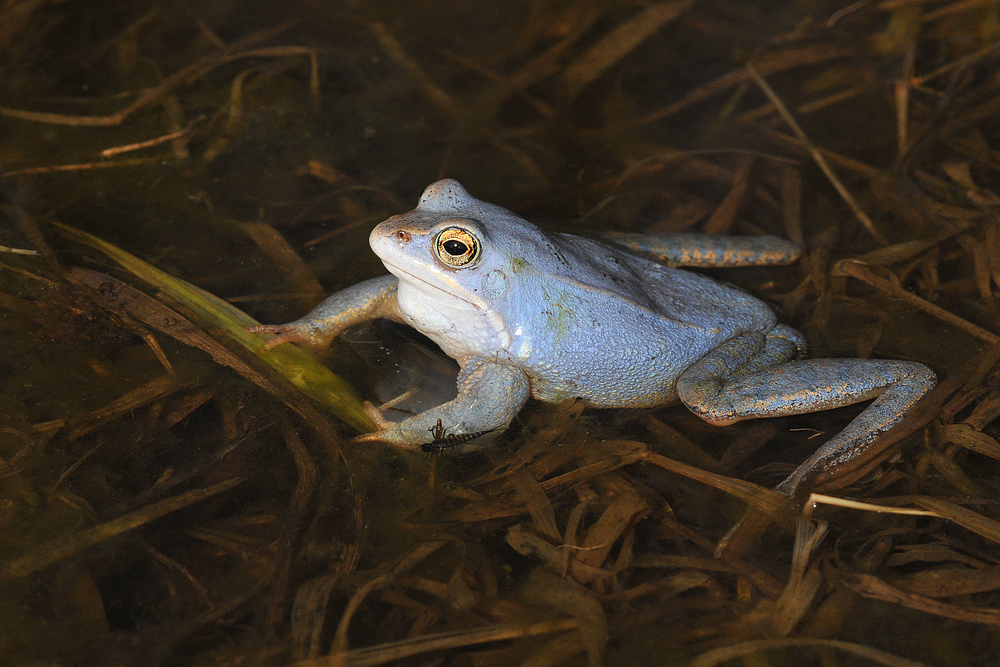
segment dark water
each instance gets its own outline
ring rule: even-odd
[[[577,454],[530,469],[542,481],[608,455],[601,441],[634,440],[699,467],[687,441],[730,466],[718,471],[770,487],[811,451],[808,433],[839,431],[857,409],[714,430],[678,407],[642,414],[531,405],[490,450],[430,457],[352,444],[353,429],[331,419],[325,431],[207,355],[109,309],[62,272],[75,265],[105,272],[156,296],[156,291],[48,224],[56,220],[95,235],[269,323],[295,319],[326,294],[385,272],[366,244],[374,223],[411,208],[427,183],[456,177],[473,193],[553,229],[578,232],[699,230],[788,236],[789,184],[800,183],[800,228],[810,255],[795,267],[713,272],[774,304],[820,356],[876,356],[920,360],[945,376],[986,346],[974,336],[828,272],[833,261],[911,240],[941,242],[892,264],[908,289],[987,329],[996,328],[995,204],[997,127],[985,107],[993,89],[987,61],[973,60],[962,79],[928,78],[913,95],[907,148],[900,150],[892,86],[908,71],[922,76],[995,40],[990,8],[939,15],[872,5],[824,24],[849,2],[697,2],[673,21],[653,16],[648,5],[620,2],[193,2],[13,2],[0,9],[0,167],[2,246],[30,249],[41,234],[58,258],[0,254],[0,327],[3,331],[0,455],[8,463],[29,442],[27,458],[0,475],[0,652],[12,664],[283,664],[329,650],[349,598],[427,539],[448,544],[369,595],[350,624],[351,649],[468,626],[548,620],[559,605],[540,605],[518,592],[540,560],[516,554],[504,540],[509,527],[530,518],[523,505],[461,521],[459,510],[512,490],[487,478],[495,471],[570,449]],[[707,649],[774,635],[766,614],[788,576],[793,536],[772,527],[718,574],[711,567],[713,546],[744,513],[741,502],[650,466],[634,465],[580,484],[545,489],[561,532],[577,506],[589,507],[579,528],[593,526],[608,501],[626,489],[647,501],[603,566],[632,549],[636,558],[690,557],[686,564],[625,570],[604,582],[580,580],[608,621],[607,664],[682,664]],[[930,664],[995,665],[996,625],[967,623],[852,594],[829,575],[792,635],[849,640]],[[896,521],[831,511],[831,532],[817,560],[899,579],[933,563],[996,568],[995,543],[950,524],[926,519]],[[449,387],[453,367],[375,327],[334,343],[326,362],[365,397],[405,391],[416,376]],[[986,517],[996,513],[996,471],[986,456],[957,457],[966,473],[949,478],[927,453],[945,448],[939,425],[909,441],[904,479],[877,494],[971,497]],[[872,219],[881,242],[858,221],[742,68],[752,57]],[[178,495],[238,478],[239,485],[45,559],[62,541]],[[486,645],[479,662],[586,660],[549,638]],[[700,585],[630,598],[615,595],[668,574],[705,573]],[[821,664],[818,650],[759,653],[761,664]],[[996,607],[996,591],[986,585],[949,604]],[[246,223],[262,223],[288,245],[268,245]],[[958,174],[965,163],[978,190],[971,201]],[[25,574],[11,568],[26,554],[39,564]],[[961,416],[994,391],[988,379]],[[742,172],[747,193],[734,196]],[[868,664],[840,653],[842,664]]]

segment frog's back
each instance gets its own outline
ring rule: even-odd
[[[530,375],[535,398],[552,401],[580,396],[596,407],[638,407],[662,404],[674,400],[676,379],[686,368],[727,339],[751,331],[769,331],[775,325],[775,316],[767,305],[739,289],[698,274],[671,268],[596,241],[565,234],[548,235],[544,250],[552,261],[534,258],[545,270],[525,266],[518,284],[519,297],[508,301],[515,339],[511,349],[513,360]]]

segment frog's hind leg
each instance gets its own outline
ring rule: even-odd
[[[801,255],[801,247],[796,243],[773,236],[730,236],[690,233],[640,234],[614,232],[603,235],[606,239],[618,245],[652,256],[668,265],[709,268],[714,267],[735,267],[791,264]]]
[[[767,345],[760,334],[749,334],[728,341],[692,366],[677,380],[680,400],[698,416],[713,424],[728,425],[745,419],[793,415],[835,408],[877,398],[842,431],[826,443],[776,488],[790,495],[809,476],[847,463],[862,454],[877,436],[899,422],[907,411],[935,385],[936,377],[930,369],[919,363],[893,360],[823,359],[800,361],[783,361],[767,350],[778,344]]]

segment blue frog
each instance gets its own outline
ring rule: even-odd
[[[935,374],[921,363],[891,360],[801,359],[806,343],[801,333],[779,322],[770,306],[735,287],[677,266],[719,267],[790,263],[801,253],[797,244],[773,237],[730,237],[693,234],[644,235],[615,234],[608,243],[568,234],[548,233],[503,208],[475,199],[455,180],[442,180],[427,187],[414,210],[385,220],[370,233],[370,246],[391,274],[360,283],[327,298],[305,317],[287,324],[255,326],[251,331],[277,334],[264,345],[265,350],[292,341],[323,349],[346,327],[380,317],[411,326],[431,339],[461,366],[456,399],[398,422],[389,421],[373,405],[368,408],[379,430],[357,438],[417,450],[446,436],[463,442],[479,434],[505,430],[530,397],[549,402],[578,399],[595,408],[644,408],[680,402],[701,418],[720,427],[745,419],[801,414],[877,399],[777,487],[790,495],[811,473],[850,461],[895,423],[935,385]]]

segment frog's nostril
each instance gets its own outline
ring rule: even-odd
[[[401,242],[411,242],[411,235],[407,232],[403,230],[398,230],[395,234],[396,239]]]

